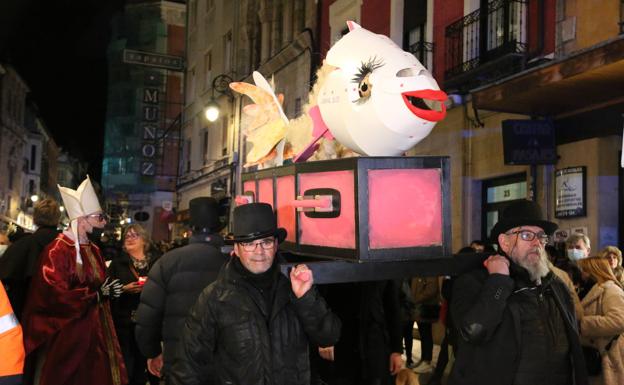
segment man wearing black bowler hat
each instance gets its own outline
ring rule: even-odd
[[[306,385],[310,383],[309,342],[321,347],[334,345],[339,338],[340,321],[328,308],[313,286],[313,273],[306,265],[299,265],[290,271],[290,280],[280,273],[276,257],[277,247],[286,237],[285,229],[277,227],[272,207],[264,203],[252,203],[237,207],[233,214],[233,236],[230,240],[234,245],[234,255],[221,271],[216,281],[204,290],[190,313],[183,331],[183,341],[172,370],[171,383],[178,385],[216,384],[251,385],[258,384],[287,385]]]
[[[557,385],[586,385],[588,381],[580,344],[573,302],[569,291],[563,282],[552,273],[544,247],[557,225],[544,219],[539,205],[531,201],[522,200],[511,204],[505,209],[491,233],[492,240],[498,242],[499,254],[490,256],[483,262],[483,266],[459,276],[454,285],[451,307],[459,337],[458,355],[449,380],[450,385],[536,385],[540,384]]]

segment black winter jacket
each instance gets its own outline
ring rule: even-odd
[[[557,362],[560,368],[567,367],[570,372],[571,385],[587,385],[588,381],[578,335],[573,303],[568,290],[564,283],[550,273],[543,279],[541,286],[527,286],[528,272],[512,262],[509,276],[500,274],[489,274],[485,268],[476,269],[458,277],[453,286],[451,308],[454,323],[458,333],[459,346],[457,358],[449,379],[449,385],[511,385],[537,375],[544,384],[551,384],[552,373],[541,365],[543,356],[550,357],[539,350],[525,355],[526,359],[520,363],[520,355],[527,330],[533,334],[533,347],[537,341],[541,347],[556,346],[567,338],[568,358]],[[545,310],[551,314],[561,315],[562,319],[555,321],[539,314]],[[521,365],[532,372],[521,371]],[[523,331],[521,325],[531,328]]]
[[[132,259],[126,252],[122,252],[119,256],[114,259],[107,270],[107,275],[113,279],[118,279],[124,285],[137,281],[139,276],[147,276],[150,268],[155,262],[153,258],[149,258],[149,265],[144,269],[136,269],[133,265]],[[123,292],[119,298],[111,299],[111,311],[116,328],[130,328],[132,325],[132,315],[137,309],[140,302],[140,293],[135,293]]]
[[[177,385],[217,384],[248,385],[308,385],[310,381],[309,354],[309,341],[319,346],[334,346],[340,334],[340,321],[329,309],[314,287],[298,300],[294,295],[289,281],[282,273],[276,274],[277,281],[273,283],[275,292],[269,315],[262,293],[242,277],[235,267],[233,258],[226,265],[215,282],[203,291],[188,317],[184,331],[184,339],[172,371],[171,383]]]
[[[163,352],[164,365],[163,372],[167,373],[173,361],[174,352],[176,351],[187,314],[196,301],[202,290],[216,279],[219,271],[227,258],[220,250],[224,240],[218,234],[195,234],[191,239],[189,245],[169,251],[158,260],[151,269],[140,298],[140,302],[136,315],[136,325],[135,334],[138,346],[144,356],[152,359]],[[164,346],[164,353],[161,349],[161,340]]]
[[[59,232],[55,227],[41,226],[34,233],[22,236],[14,243],[8,247],[0,260],[0,277],[6,288],[8,296],[13,308],[15,314],[20,320],[23,307],[25,303],[31,279],[38,265],[39,256],[45,247],[55,239]]]
[[[317,354],[312,357],[319,370],[319,376],[327,383],[342,381],[353,383],[373,383],[386,384],[392,382],[389,365],[390,353],[403,353],[399,297],[399,284],[394,281],[373,281],[371,282],[342,283],[319,286],[319,290],[329,305],[339,317],[342,323],[341,336],[335,347],[333,362],[322,359]]]

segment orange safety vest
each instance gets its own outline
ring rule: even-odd
[[[2,283],[0,281],[0,375],[0,379],[5,376],[21,375],[23,372],[25,353],[23,341],[22,329],[13,311]]]

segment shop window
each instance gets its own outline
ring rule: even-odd
[[[489,239],[492,227],[497,223],[501,213],[510,203],[528,198],[528,186],[526,173],[509,176],[487,180],[483,182],[482,211],[482,239]]]

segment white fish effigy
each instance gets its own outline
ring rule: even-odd
[[[446,116],[445,100],[447,96],[439,87],[429,71],[410,53],[404,51],[386,36],[372,33],[353,22],[348,22],[349,32],[336,42],[328,52],[323,65],[318,72],[318,79],[310,94],[305,116],[288,122],[281,108],[282,96],[277,97],[262,75],[254,71],[255,86],[245,83],[230,83],[231,88],[252,98],[256,104],[244,108],[259,116],[257,111],[270,109],[272,113],[263,113],[261,122],[256,118],[246,130],[252,146],[246,165],[280,165],[282,160],[291,158],[295,161],[303,161],[313,156],[320,158],[341,157],[336,153],[318,156],[320,141],[337,141],[343,146],[357,154],[371,156],[394,156],[401,155],[414,146],[429,134],[437,122]],[[320,151],[328,151],[328,147],[320,146]]]

